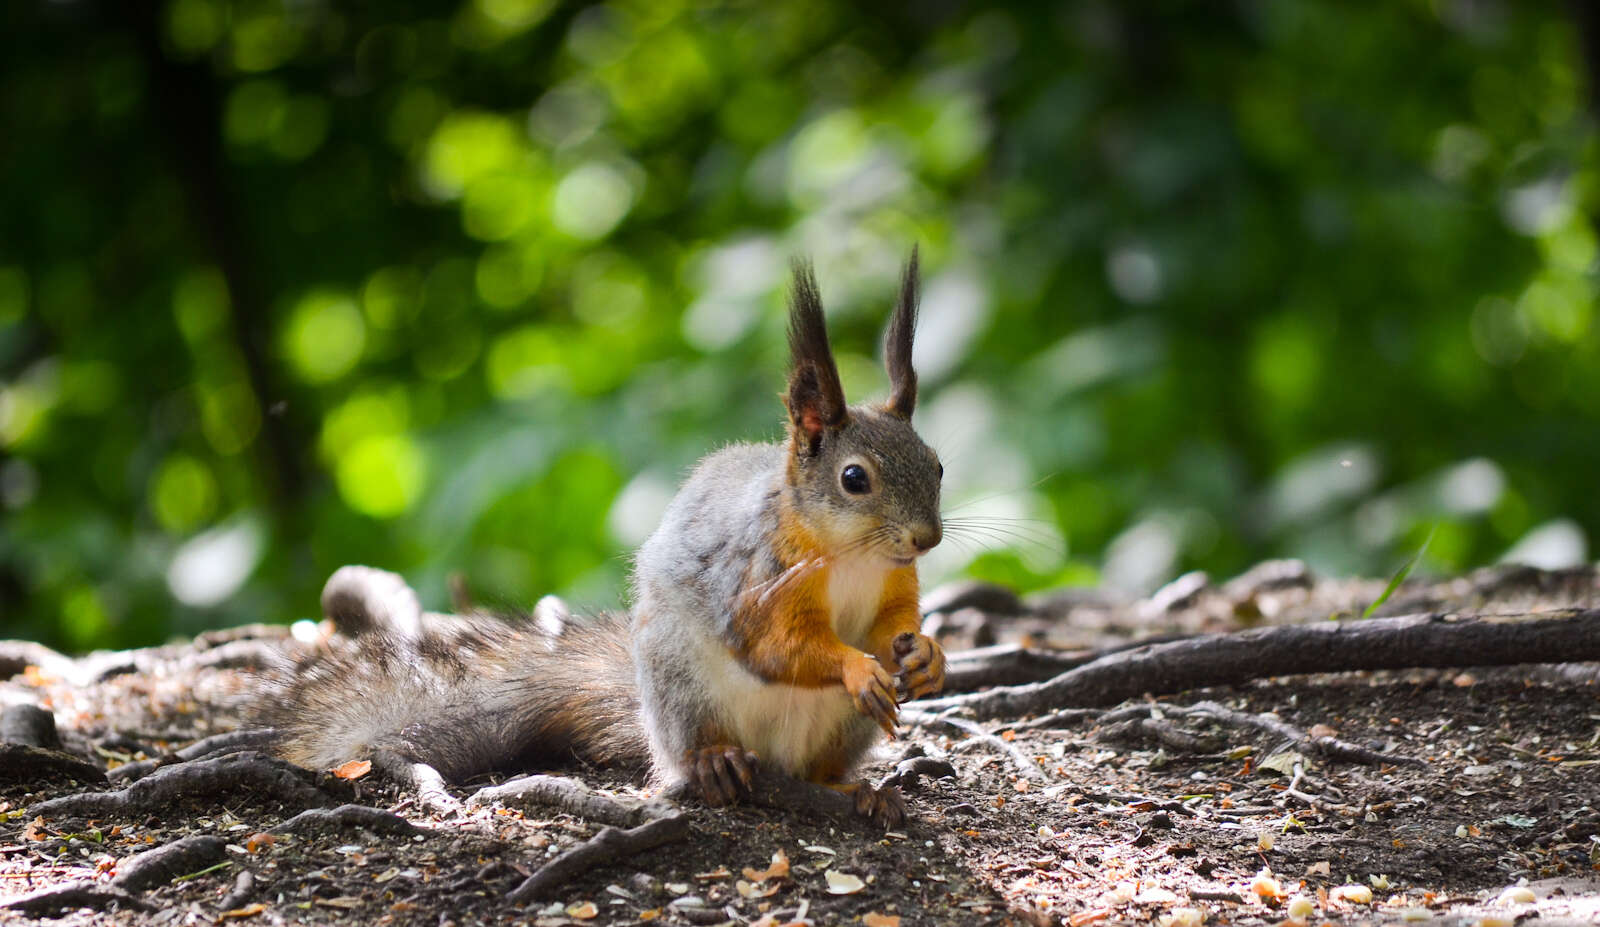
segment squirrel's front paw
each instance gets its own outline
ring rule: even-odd
[[[938,692],[943,688],[945,675],[946,658],[942,647],[930,637],[919,633],[907,632],[896,636],[893,641],[893,651],[900,668],[897,678],[897,693],[902,701],[916,698]]]
[[[729,744],[688,750],[684,757],[690,785],[699,792],[706,804],[714,808],[731,804],[751,788],[757,754]]]
[[[895,726],[898,716],[898,709],[894,694],[895,683],[893,679],[876,658],[862,652],[857,652],[847,659],[842,669],[843,685],[852,698],[856,709],[863,714],[874,719],[890,738],[895,738]]]

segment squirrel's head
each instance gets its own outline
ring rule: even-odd
[[[884,403],[847,406],[828,338],[820,296],[810,264],[796,260],[791,294],[789,336],[792,359],[785,401],[789,414],[789,482],[808,525],[830,549],[877,553],[888,559],[907,564],[939,543],[943,535],[939,507],[943,468],[935,452],[914,431],[910,422],[916,399],[917,381],[911,359],[918,299],[918,257],[915,247],[905,269],[898,300],[885,337],[885,359],[892,395]]]

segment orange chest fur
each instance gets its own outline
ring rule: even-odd
[[[747,618],[764,623],[766,632],[802,637],[828,627],[842,642],[859,649],[871,650],[869,639],[876,620],[887,611],[917,607],[917,579],[915,566],[898,566],[869,551],[854,550],[830,553],[814,534],[792,516],[781,518],[774,551],[785,568],[775,580],[769,581],[751,604]]]

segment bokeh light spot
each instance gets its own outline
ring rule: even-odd
[[[172,0],[166,11],[166,26],[168,40],[177,51],[186,56],[196,56],[211,50],[221,38],[225,30],[227,13],[220,4],[209,0]]]
[[[401,434],[380,434],[360,439],[337,461],[335,475],[340,495],[352,509],[374,518],[387,519],[401,515],[413,505],[422,491],[426,477],[426,460],[421,450],[408,436]]]
[[[302,380],[314,384],[326,383],[340,378],[352,370],[360,358],[365,344],[365,324],[362,314],[347,296],[327,291],[313,291],[300,299],[292,310],[285,336],[286,354]]]
[[[198,344],[221,329],[229,310],[229,296],[226,284],[220,272],[215,267],[197,267],[181,275],[174,288],[173,312],[180,331],[191,344]]]
[[[552,221],[557,228],[574,237],[587,240],[597,240],[610,233],[632,208],[636,191],[621,171],[602,162],[589,162],[568,173],[556,188],[552,204]]]
[[[494,173],[477,177],[468,183],[462,205],[463,226],[469,235],[482,241],[500,241],[511,237],[526,227],[535,218],[543,189],[532,177],[524,173]]]
[[[29,300],[29,279],[27,273],[22,267],[0,267],[0,325],[6,325],[17,321],[27,312]]]
[[[149,503],[156,520],[169,534],[184,535],[199,527],[215,515],[219,499],[217,480],[208,466],[194,457],[180,453],[171,455],[161,464],[150,484]]]

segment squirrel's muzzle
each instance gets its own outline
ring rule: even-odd
[[[942,539],[942,526],[936,522],[929,525],[923,525],[912,529],[911,542],[919,554],[925,553],[939,544]]]

